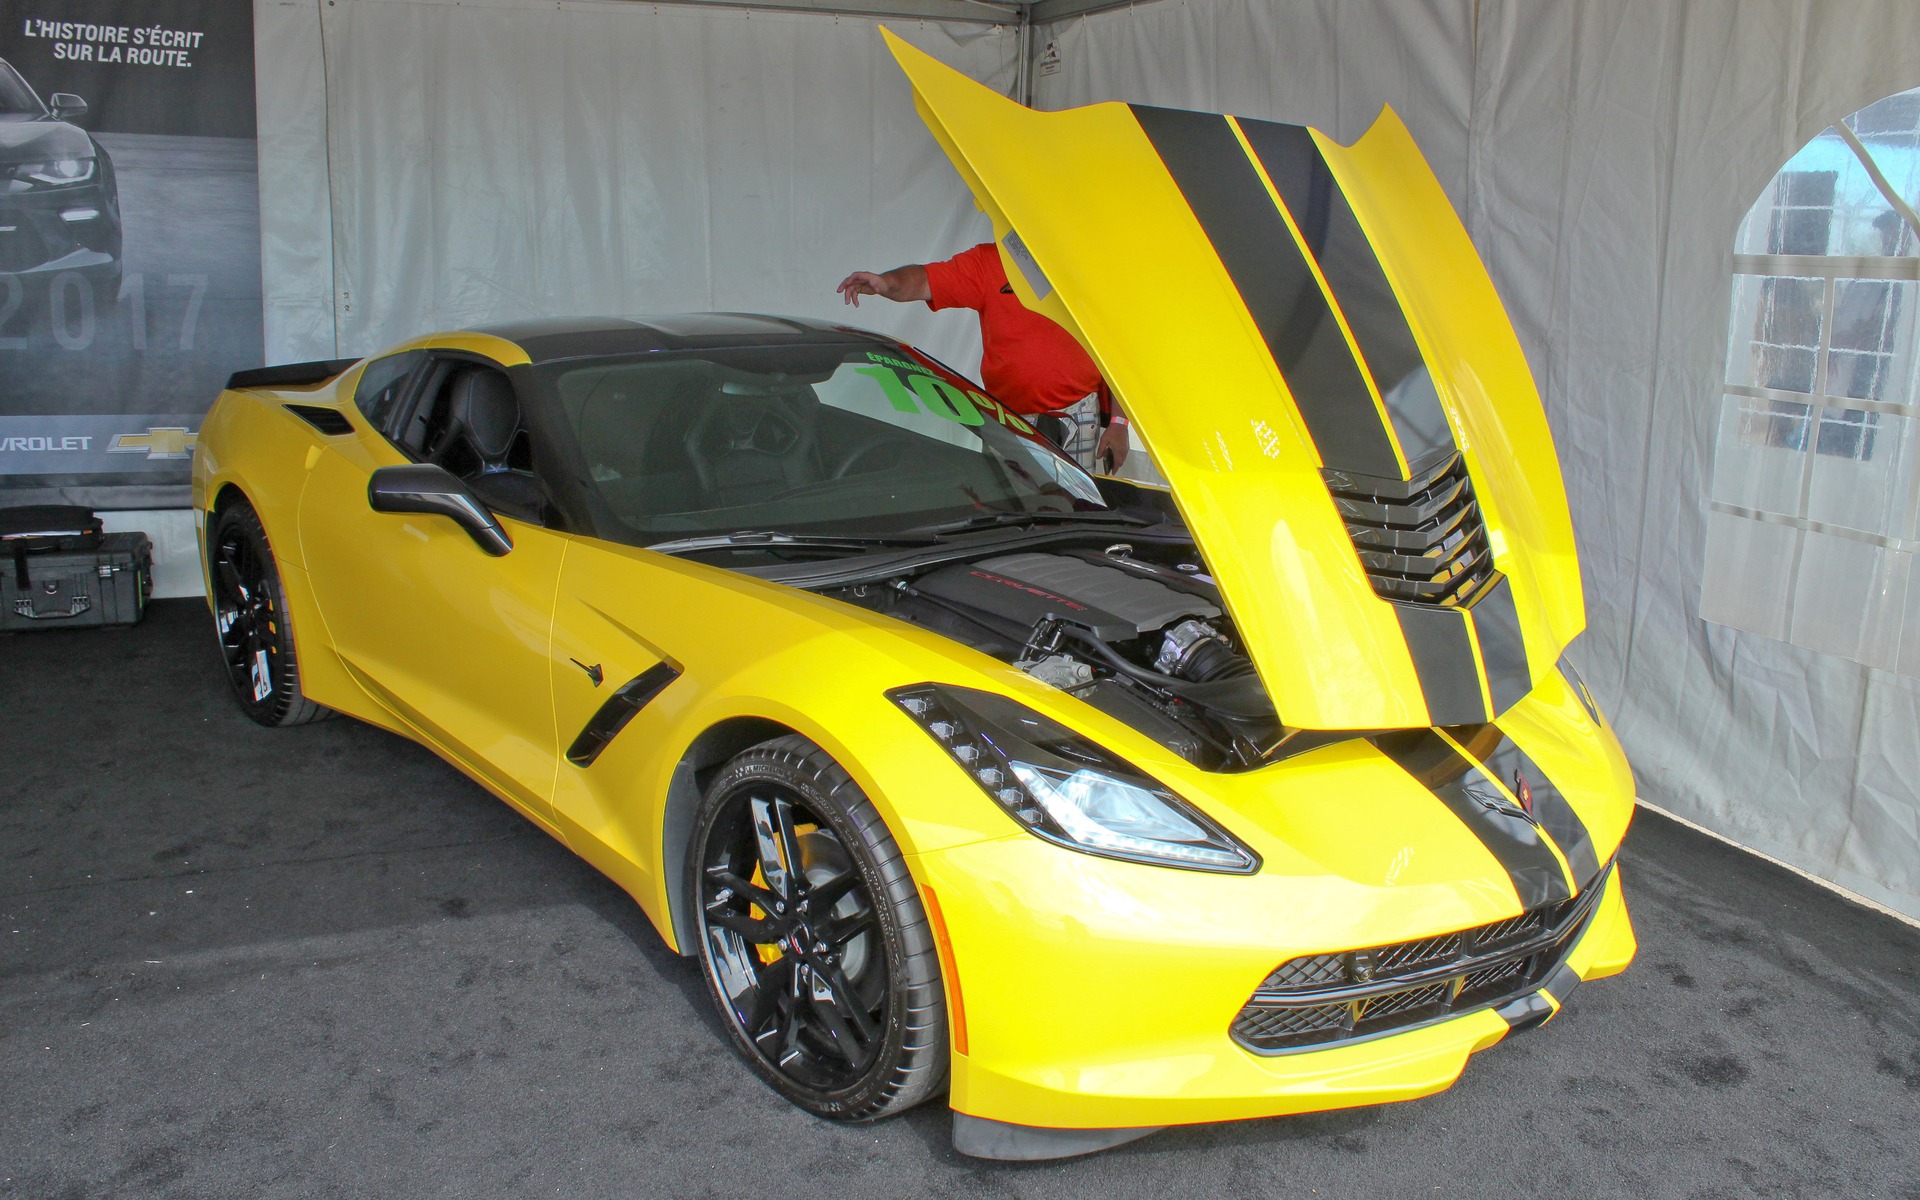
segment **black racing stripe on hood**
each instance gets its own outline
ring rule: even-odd
[[[1583,821],[1551,778],[1515,743],[1503,734],[1497,747],[1492,752],[1479,755],[1484,769],[1504,783],[1517,795],[1520,791],[1519,780],[1524,779],[1531,797],[1535,817],[1560,849],[1583,890],[1599,874],[1600,864],[1592,839]]]
[[[1503,574],[1489,590],[1471,604],[1471,611],[1493,702],[1493,716],[1497,717],[1532,691],[1533,683],[1527,659],[1526,647],[1509,581]]]
[[[1308,129],[1302,126],[1241,119],[1239,125],[1287,207],[1327,281],[1385,403],[1402,450],[1411,466],[1456,447],[1428,368],[1380,261]]]
[[[1458,753],[1451,744],[1429,729],[1375,735],[1372,744],[1426,787],[1460,819],[1505,868],[1524,910],[1568,899],[1573,894],[1560,862],[1542,837],[1540,827],[1505,798],[1478,764]]]
[[[1224,116],[1132,105],[1132,111],[1185,198],[1246,305],[1286,383],[1326,467],[1399,479],[1404,475],[1363,373],[1304,254]]]
[[[1475,661],[1464,612],[1457,608],[1396,603],[1394,607],[1429,713],[1429,723],[1439,726],[1479,724],[1490,719],[1480,687],[1479,669]]]

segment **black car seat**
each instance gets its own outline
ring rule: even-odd
[[[449,385],[447,425],[430,458],[461,477],[488,508],[525,520],[540,522],[546,506],[545,493],[535,473],[511,462],[521,438],[520,409],[510,381],[502,374],[484,367],[462,370]]]

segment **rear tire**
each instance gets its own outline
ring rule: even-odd
[[[307,699],[301,692],[296,648],[279,572],[263,526],[253,507],[240,499],[217,510],[207,536],[209,577],[212,584],[216,628],[229,680],[237,700],[250,718],[266,727],[305,724],[332,715],[332,711]]]
[[[727,763],[713,779],[695,817],[688,862],[688,893],[697,903],[697,950],[712,998],[737,1052],[773,1088],[806,1112],[851,1123],[888,1117],[938,1094],[945,1084],[949,1063],[945,996],[932,930],[900,850],[872,802],[827,752],[800,736],[786,736],[751,748]]]

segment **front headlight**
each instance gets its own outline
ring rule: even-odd
[[[887,696],[929,733],[996,803],[1036,836],[1085,853],[1149,864],[1236,874],[1252,874],[1261,867],[1258,855],[1197,810],[1136,769],[1085,738],[1005,697],[972,689],[931,684],[891,690]]]
[[[17,178],[44,185],[57,186],[84,183],[93,177],[97,161],[91,157],[20,164],[12,168],[10,173]]]

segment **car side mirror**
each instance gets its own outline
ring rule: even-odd
[[[52,116],[58,120],[68,120],[85,115],[88,110],[88,103],[78,95],[69,93],[52,93],[49,98],[48,103]]]
[[[503,556],[513,549],[512,540],[493,513],[479,501],[459,478],[438,465],[408,465],[379,468],[370,475],[368,486],[368,503],[375,512],[435,514],[448,517],[465,530],[478,546],[491,556]]]

